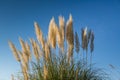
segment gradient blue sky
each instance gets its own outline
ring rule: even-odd
[[[10,77],[12,73],[17,73],[18,70],[20,70],[19,65],[15,60],[8,45],[8,40],[10,40],[14,42],[18,49],[20,47],[18,39],[20,35],[24,40],[28,40],[30,36],[31,37],[35,38],[34,26],[33,25],[34,21],[36,21],[39,23],[42,30],[45,36],[46,36],[50,19],[54,16],[56,21],[57,21],[59,15],[60,15],[64,16],[66,21],[68,18],[70,13],[72,14],[74,22],[74,30],[78,32],[80,35],[81,28],[87,26],[93,30],[95,34],[95,47],[93,59],[93,62],[97,64],[95,65],[100,67],[98,68],[103,68],[109,73],[114,73],[115,75],[116,76],[112,76],[113,80],[118,80],[119,75],[115,72],[111,71],[108,65],[108,64],[112,64],[116,66],[120,69],[120,62],[119,64],[120,58],[120,31],[120,0],[78,0],[72,0],[74,1],[64,0],[59,1],[57,0],[50,0],[46,1],[38,0],[0,0],[0,80],[10,80]]]

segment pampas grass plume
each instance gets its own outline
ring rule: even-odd
[[[40,43],[43,49],[44,49],[45,42],[43,36],[42,32],[37,22],[34,22],[35,30],[37,38],[37,39]]]
[[[20,58],[17,50],[13,43],[10,41],[8,42],[11,49],[13,53],[13,54],[18,62],[20,62]]]
[[[56,35],[57,33],[56,32],[58,28],[54,20],[54,17],[53,17],[50,22],[49,25],[48,37],[48,41],[50,45],[51,43],[52,48],[56,48]]]
[[[32,45],[32,49],[35,57],[38,62],[40,58],[39,54],[40,52],[40,50],[39,45],[37,44],[35,40],[31,39],[30,40],[30,41]]]

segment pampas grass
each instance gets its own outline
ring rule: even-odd
[[[88,50],[88,44],[90,41],[90,49],[92,53],[94,49],[94,36],[93,32],[88,32],[87,28],[83,29],[82,30],[82,35],[81,33],[82,39],[81,41],[82,45],[80,45],[79,38],[77,32],[76,32],[74,37],[73,22],[72,16],[71,14],[65,26],[65,22],[63,16],[59,16],[59,26],[56,24],[54,18],[51,19],[49,24],[48,37],[45,39],[44,39],[42,31],[39,26],[37,22],[34,22],[36,37],[37,37],[37,41],[33,39],[30,39],[30,45],[27,41],[26,43],[22,38],[19,38],[19,40],[22,50],[17,50],[13,43],[9,41],[9,44],[12,51],[16,59],[20,64],[22,72],[23,78],[23,80],[104,80],[104,77],[100,74],[99,76],[99,72],[98,72],[91,67],[88,66],[91,64],[93,63],[88,64],[84,64],[85,62],[81,59],[79,59],[79,54],[77,56],[78,56],[76,61],[76,57],[72,54],[74,53],[76,55],[75,53],[77,52],[78,53],[80,52],[80,48],[82,48],[84,50]],[[32,58],[32,53],[35,57],[35,59]],[[65,43],[67,43],[67,46],[64,46]],[[76,52],[74,50],[74,46],[75,46]],[[64,48],[67,47],[67,49]],[[58,46],[57,48],[55,47]],[[59,54],[62,53],[64,54]],[[75,40],[75,44],[74,43]],[[32,49],[32,52],[31,51]]]

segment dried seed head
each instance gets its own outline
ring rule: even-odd
[[[29,76],[25,68],[26,67],[22,65],[22,70],[24,78],[24,80],[28,80],[29,78]]]
[[[25,44],[27,52],[28,58],[29,61],[31,58],[31,56],[30,45],[26,42]]]
[[[89,44],[91,37],[91,30],[89,30],[87,36],[88,34],[87,39],[88,40],[87,43]]]
[[[36,23],[38,22],[34,22],[35,30],[37,38],[37,39],[41,45],[44,50],[44,48],[45,43],[42,32],[38,24]]]
[[[59,29],[57,32],[57,37],[58,47],[61,48],[63,47],[62,40],[62,35]]]
[[[66,29],[67,27],[66,31],[66,35],[67,41],[69,45],[74,45],[74,36],[73,27],[72,16],[70,14],[69,19],[67,22]]]
[[[68,57],[68,62],[70,63],[73,56],[73,47],[74,49],[73,45],[69,45],[68,48],[68,55],[67,53]]]
[[[22,55],[24,59],[24,62],[27,63],[29,62],[28,55],[27,57],[26,53],[23,52]]]
[[[84,40],[84,29],[82,27],[81,32],[82,32],[81,35],[82,39],[81,37],[82,41],[82,48],[85,49]]]
[[[30,40],[30,41],[32,45],[32,49],[35,57],[38,62],[40,58],[39,53],[40,55],[40,50],[39,46],[35,40],[31,39]]]
[[[87,27],[85,27],[83,35],[84,35],[84,38],[87,34]]]
[[[50,52],[50,47],[47,42],[46,44],[45,42],[45,60],[48,61],[49,60]]]
[[[19,52],[21,60],[22,66],[24,66],[24,68],[27,72],[28,70],[28,60],[24,52],[23,54],[20,50]]]
[[[91,32],[91,39],[90,46],[91,54],[93,52],[94,48],[94,34],[95,33]]]
[[[69,21],[72,22],[73,20],[72,19],[72,15],[70,13],[69,17]]]
[[[82,29],[82,36],[81,34],[82,38],[82,47],[85,51],[86,48],[87,51],[88,43],[88,39],[87,35],[88,37],[87,32],[87,27],[84,29]]]
[[[66,29],[66,38],[68,45],[68,61],[70,61],[70,57],[71,58],[73,54],[74,44],[74,36],[73,27],[72,16],[70,14],[69,19],[67,22]]]
[[[19,41],[21,45],[23,53],[24,52],[26,52],[26,48],[25,43],[22,39],[23,38],[19,38]]]
[[[89,30],[88,33],[88,42],[90,40],[91,36],[91,30]]]
[[[75,32],[75,48],[77,49],[75,49],[78,54],[80,49],[80,45],[79,38],[77,32]]]
[[[64,26],[64,18],[61,16],[59,16],[59,26],[63,28]]]
[[[27,72],[28,70],[28,63],[24,62],[22,64],[24,67]]]
[[[20,58],[17,50],[13,43],[10,41],[8,42],[11,49],[13,53],[13,54],[18,62],[20,62]]]
[[[25,42],[21,39],[23,38],[19,38],[20,43],[22,48],[22,51],[25,63],[28,63],[29,62],[31,53],[30,52],[30,47],[27,42]]]
[[[69,19],[67,22],[66,29],[66,38],[69,45],[74,45],[74,36],[73,27],[72,16],[70,14]]]
[[[48,41],[50,45],[51,43],[52,48],[56,48],[56,34],[57,32],[56,31],[58,28],[54,20],[54,18],[52,18],[49,25],[48,37]]]
[[[60,16],[59,17],[59,30],[57,34],[58,35],[58,39],[57,37],[59,46],[62,50],[63,52],[64,50],[64,41],[65,33],[64,35],[65,31],[65,27],[63,26],[65,26],[64,22],[64,18]]]

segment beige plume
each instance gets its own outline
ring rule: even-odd
[[[37,22],[34,22],[35,30],[37,38],[37,39],[40,43],[43,49],[44,49],[45,42],[43,36],[42,32]]]
[[[54,20],[54,18],[52,18],[49,24],[48,39],[48,44],[49,44],[53,47],[51,48],[56,48],[56,36],[58,28]]]
[[[50,52],[50,47],[47,42],[45,45],[45,58],[47,62],[49,60]]]
[[[28,63],[29,62],[31,53],[30,52],[30,47],[28,43],[23,41],[22,38],[19,38],[20,43],[22,48],[22,54],[24,58],[25,63]]]
[[[67,22],[66,29],[66,38],[69,45],[74,45],[74,36],[73,27],[72,16],[70,14],[69,19]]]
[[[40,57],[39,53],[40,55],[40,48],[36,41],[32,39],[30,39],[30,43],[31,42],[34,55],[37,61],[39,61]]]
[[[65,30],[64,32],[65,28],[64,26],[65,26],[64,22],[64,18],[61,16],[59,16],[59,30],[57,32],[58,39],[57,37],[58,41],[58,45],[62,50],[63,53],[64,49],[64,40],[65,34],[64,36]]]
[[[17,50],[13,43],[10,41],[8,42],[11,49],[13,53],[13,54],[18,62],[20,62],[20,58]]]
[[[19,52],[21,60],[22,66],[24,66],[25,70],[28,71],[28,59],[27,59],[25,54],[20,51]]]
[[[31,58],[31,56],[30,45],[26,42],[25,44],[27,52],[28,58],[29,61]]]
[[[70,14],[69,19],[67,22],[66,29],[66,38],[68,45],[68,61],[70,62],[71,57],[73,56],[74,42],[74,36],[73,27],[72,16]]]
[[[23,53],[24,52],[26,52],[26,48],[25,43],[21,37],[19,37],[19,41],[21,45]]]
[[[87,34],[87,27],[85,27],[83,35],[86,36]]]
[[[29,76],[26,70],[25,66],[22,65],[22,70],[24,78],[24,80],[29,80]]]

